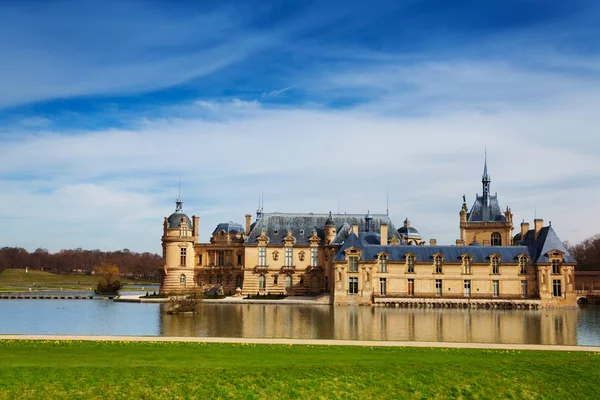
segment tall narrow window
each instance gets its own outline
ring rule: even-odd
[[[218,266],[224,266],[225,264],[225,252],[223,251],[218,251]]]
[[[241,253],[238,253],[237,256],[237,265],[242,265],[243,259],[243,257]]]
[[[264,275],[260,275],[259,278],[259,289],[265,289],[266,287],[266,277]]]
[[[273,285],[276,286],[278,285],[278,277],[276,274],[273,278]]]
[[[470,256],[466,256],[463,258],[464,270],[464,274],[471,274],[471,264],[472,260]]]
[[[259,266],[266,266],[266,247],[264,246],[260,246],[259,249]]]
[[[555,274],[560,274],[560,269],[561,263],[560,265],[560,260],[558,260],[554,259],[553,261],[552,259],[552,273]]]
[[[469,280],[465,280],[464,283],[464,296],[466,297],[470,297],[471,295],[471,281]]]
[[[349,272],[358,272],[358,257],[349,257]]]
[[[311,247],[311,266],[315,267],[318,266],[319,258],[318,260],[319,256],[318,251],[319,251],[318,247]]]
[[[182,237],[188,236],[187,235],[187,229],[186,227],[182,227],[180,231]]]
[[[239,273],[236,277],[236,288],[242,288],[242,277]]]
[[[443,267],[442,256],[440,255],[436,255],[434,258],[435,273],[437,274],[441,274],[443,271]]]
[[[387,283],[386,278],[380,278],[380,294],[384,296],[386,295],[387,291]]]
[[[527,280],[522,280],[521,283],[521,296],[523,297],[527,297],[528,295],[528,289]]]
[[[186,282],[186,276],[183,274],[181,274],[180,277],[180,285],[181,285],[185,286]]]
[[[387,273],[387,256],[384,254],[380,254],[379,257],[379,272]]]
[[[349,280],[349,286],[348,293],[351,294],[358,294],[358,277],[350,277]]]
[[[502,241],[501,234],[497,232],[493,232],[491,236],[491,245],[494,246],[502,246]]]
[[[293,264],[293,248],[289,246],[287,247],[285,247],[285,266],[291,267]]]
[[[414,279],[408,279],[407,286],[407,293],[409,296],[413,296],[414,294]]]
[[[561,297],[562,295],[561,280],[559,279],[555,279],[557,280],[553,280],[553,296],[556,297]]]
[[[222,277],[219,273],[216,277],[216,282],[217,284],[221,284],[222,282]]]
[[[499,282],[498,280],[494,280],[492,281],[493,291],[493,295],[494,297],[498,297],[499,295]]]
[[[407,258],[407,273],[414,273],[415,271],[415,256],[413,255],[408,255]]]
[[[435,290],[436,296],[441,296],[442,294],[442,280],[440,279],[436,279],[435,282]]]
[[[527,272],[527,258],[524,256],[523,256],[519,258],[519,273],[522,274],[526,274]]]
[[[499,274],[499,258],[496,256],[492,256],[491,258],[492,274]]]
[[[291,275],[287,275],[289,276],[286,276],[286,289],[291,290],[293,286],[293,279]]]
[[[186,262],[187,249],[185,248],[181,248],[180,251],[180,265],[181,267],[185,267],[187,263]]]
[[[198,257],[198,265],[202,265],[202,254],[199,254]]]

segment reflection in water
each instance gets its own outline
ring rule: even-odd
[[[472,342],[574,345],[600,345],[600,307],[594,305],[579,309],[505,310],[394,308],[339,306],[311,306],[256,304],[200,304],[196,315],[169,315],[164,313],[166,305],[152,304],[119,303],[101,300],[0,300],[0,334],[143,335],[151,336],[246,337],[375,340]]]
[[[199,306],[199,313],[195,315],[171,315],[160,313],[161,335],[172,336],[213,336],[332,339],[422,341],[545,344],[574,345],[578,343],[577,332],[578,314],[581,310],[554,310],[546,309],[538,311],[525,310],[401,309],[342,306],[313,306],[257,305],[218,305],[206,304]],[[596,336],[596,345],[600,340]]]

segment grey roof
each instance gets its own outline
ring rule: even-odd
[[[503,262],[517,263],[517,257],[522,254],[531,255],[529,246],[483,246],[479,247],[457,246],[411,246],[407,245],[395,246],[391,246],[371,245],[367,244],[353,233],[351,233],[347,240],[337,253],[333,260],[336,261],[345,261],[346,259],[344,251],[352,246],[362,250],[362,261],[376,260],[378,253],[384,252],[389,254],[389,261],[405,261],[407,254],[411,253],[416,255],[416,262],[433,262],[433,256],[441,253],[444,257],[445,262],[461,262],[461,255],[468,254],[472,256],[473,262],[489,262],[490,256],[494,254],[498,254]]]
[[[193,222],[185,213],[177,211],[169,216],[168,219],[168,227],[169,229],[178,228],[180,227],[181,220],[185,217],[187,221],[189,229],[190,228],[192,228]]]
[[[324,227],[330,214],[318,214],[308,213],[304,214],[290,213],[264,213],[262,217],[253,224],[246,243],[254,245],[263,230],[270,240],[269,244],[283,244],[288,230],[292,230],[292,236],[296,239],[295,244],[300,245],[309,244],[309,240],[314,229],[317,233],[318,237],[322,240],[324,239]],[[359,225],[359,231],[366,231],[366,222],[363,214],[333,214],[331,217],[336,228],[336,237],[333,244],[342,244],[348,236],[348,231],[351,225],[355,224]],[[379,235],[380,227],[383,222],[388,223],[388,239],[392,237],[395,227],[387,215],[383,214],[372,214],[371,229],[370,233]]]
[[[408,238],[421,238],[421,236],[417,229],[411,226],[401,226],[397,231],[400,235],[408,236]],[[407,233],[408,230],[408,235]]]
[[[558,250],[564,253],[564,262],[575,263],[576,261],[570,254],[551,226],[542,227],[537,239],[535,239],[535,229],[532,229],[527,232],[524,239],[521,238],[521,232],[514,236],[514,242],[523,245],[529,246],[532,250],[532,258],[537,262],[549,262],[547,255],[550,252],[554,250]]]
[[[213,235],[217,233],[222,230],[226,233],[232,233],[241,234],[245,232],[245,228],[240,224],[230,221],[229,222],[219,223],[213,232]]]
[[[505,222],[506,219],[498,203],[497,195],[491,195],[489,199],[489,204],[485,204],[483,196],[477,195],[471,210],[468,214],[467,219],[470,222]]]

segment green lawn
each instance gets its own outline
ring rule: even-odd
[[[546,398],[559,399],[573,399],[598,398],[600,375],[600,353],[511,351],[411,348],[319,346],[307,346],[137,342],[0,341],[0,398],[31,399],[51,398],[146,399],[194,398],[203,399],[275,399],[279,398],[316,399],[419,399],[442,398],[489,399],[495,398],[530,399]]]
[[[35,290],[57,290],[61,288],[68,290],[89,290],[90,287],[95,288],[99,280],[98,276],[74,275],[62,275],[36,270],[30,270],[26,273],[24,269],[7,269],[0,273],[0,291],[27,291],[30,287]],[[150,284],[148,283],[135,281],[128,279],[123,279],[122,282],[126,284]]]

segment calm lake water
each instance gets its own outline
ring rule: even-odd
[[[487,310],[453,309],[397,309],[343,306],[312,306],[245,304],[236,305],[214,304],[200,304],[196,315],[169,315],[164,313],[165,305],[159,304],[120,303],[104,300],[0,300],[0,334],[140,335],[151,336],[250,337],[374,340],[392,340],[579,345],[600,346],[600,307],[594,306],[570,310]]]

